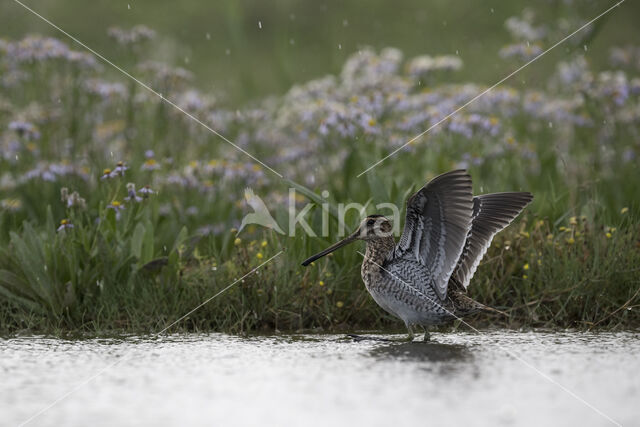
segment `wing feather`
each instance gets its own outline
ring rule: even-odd
[[[438,176],[413,195],[407,202],[407,210],[403,233],[396,247],[394,259],[390,263],[414,262],[424,267],[426,277],[419,283],[411,283],[425,292],[425,286],[431,286],[442,301],[446,296],[448,283],[461,255],[472,222],[473,202],[471,178],[465,170],[456,170]]]
[[[473,217],[471,227],[466,237],[464,248],[451,279],[466,288],[474,274],[480,262],[487,251],[495,235],[511,223],[533,199],[532,194],[527,192],[504,192],[477,196],[473,198]]]

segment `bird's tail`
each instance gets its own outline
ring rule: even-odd
[[[487,312],[501,315],[507,317],[509,317],[509,314],[504,311],[496,309],[492,307],[480,304],[483,307],[482,310],[483,311]]]
[[[456,312],[463,315],[467,315],[480,312],[484,312],[498,314],[505,316],[510,316],[506,312],[496,309],[478,302],[466,295],[465,293],[457,291],[451,292],[451,297],[454,302],[454,306],[456,307]]]

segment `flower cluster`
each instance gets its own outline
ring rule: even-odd
[[[461,80],[454,73],[464,70],[462,55],[421,55],[406,58],[398,48],[375,49],[363,47],[347,58],[340,72],[293,86],[288,92],[237,109],[223,106],[222,97],[192,87],[193,75],[186,69],[150,60],[139,48],[132,50],[137,59],[136,71],[157,93],[137,89],[133,83],[110,78],[91,54],[73,51],[67,44],[54,38],[30,36],[18,41],[0,41],[0,85],[11,93],[40,91],[40,98],[27,100],[0,97],[0,189],[7,192],[2,210],[26,211],[20,201],[21,186],[36,182],[57,188],[65,187],[61,199],[68,208],[95,206],[90,197],[97,189],[117,215],[155,193],[172,195],[158,203],[159,216],[177,213],[204,234],[221,234],[232,220],[212,218],[213,224],[201,223],[207,211],[198,203],[219,202],[227,214],[237,208],[238,192],[218,190],[235,184],[257,188],[274,184],[274,176],[211,132],[211,128],[292,180],[314,187],[327,185],[354,159],[368,163],[400,148],[422,162],[420,168],[431,169],[448,167],[483,168],[517,162],[520,175],[538,178],[542,163],[553,164],[579,182],[584,169],[574,165],[597,164],[604,176],[635,162],[640,152],[636,137],[640,116],[640,48],[632,46],[611,49],[611,70],[592,66],[583,48],[573,51],[559,62],[548,80],[529,85],[513,80],[496,87]],[[551,25],[538,25],[533,14],[527,10],[520,16],[507,19],[506,28],[513,39],[495,55],[525,61],[539,55],[557,35]],[[154,38],[155,32],[139,25],[130,30],[111,29],[109,35],[123,46],[134,47]],[[278,191],[268,191],[271,201],[281,200]],[[593,146],[581,151],[587,134]],[[583,154],[573,162],[564,162],[578,151]],[[168,106],[161,98],[170,99],[179,109]],[[128,159],[114,165],[110,159]],[[505,61],[505,70],[514,66]]]

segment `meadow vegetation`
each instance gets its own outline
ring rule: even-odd
[[[362,176],[358,174],[486,89],[482,84],[455,81],[454,74],[466,64],[452,55],[405,57],[399,49],[360,49],[347,59],[340,73],[296,85],[283,95],[258,100],[236,110],[215,95],[195,89],[189,70],[146,59],[146,53],[158,46],[154,30],[141,26],[109,30],[123,57],[136,62],[133,73],[158,93],[111,74],[98,58],[59,39],[30,35],[18,40],[0,40],[0,332],[157,332],[271,257],[277,257],[177,324],[173,330],[221,330],[235,332],[391,328],[403,326],[376,306],[359,279],[360,255],[350,247],[303,269],[299,262],[337,238],[338,218],[330,214],[330,237],[311,237],[299,229],[293,237],[255,226],[236,232],[248,208],[242,196],[247,186],[262,198],[280,224],[287,224],[289,188],[297,189],[296,207],[315,204],[305,218],[314,230],[321,230],[322,204],[360,202],[373,214],[376,203],[391,202],[403,206],[407,197],[431,177],[456,167],[471,171],[476,193],[529,190],[536,198],[517,222],[498,236],[469,288],[472,297],[506,312],[507,316],[478,316],[468,321],[476,327],[637,328],[640,324],[640,205],[638,197],[640,138],[640,47],[612,47],[609,63],[592,66],[587,45],[598,35],[595,27],[580,35],[552,73],[535,86],[505,82]],[[541,25],[530,12],[506,21],[513,40],[497,53],[507,71],[534,57],[564,34],[561,26]],[[202,125],[215,130],[264,163],[257,163]],[[358,212],[347,217],[351,229],[360,221]]]

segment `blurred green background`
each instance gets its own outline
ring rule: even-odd
[[[420,54],[457,54],[464,60],[464,69],[454,77],[459,81],[472,80],[478,83],[492,84],[510,71],[513,67],[498,57],[498,50],[510,40],[504,25],[505,19],[529,8],[544,22],[562,16],[594,17],[614,3],[610,1],[515,1],[479,0],[474,1],[406,0],[395,2],[379,0],[358,1],[228,0],[205,1],[129,0],[23,0],[25,4],[107,57],[116,59],[124,68],[132,66],[118,55],[118,46],[107,35],[107,29],[113,26],[128,27],[143,24],[157,30],[162,49],[152,53],[159,59],[182,66],[194,72],[197,85],[203,89],[224,95],[233,106],[271,94],[281,94],[291,86],[328,73],[337,73],[348,56],[363,46],[400,48],[408,57]],[[627,0],[623,7],[604,18],[598,35],[590,46],[588,56],[595,66],[604,65],[609,46],[629,44],[640,36],[637,18],[640,14],[640,3]],[[62,37],[57,31],[12,0],[0,3],[0,25],[3,37],[18,39],[30,32]],[[529,85],[542,81],[568,49],[583,48],[575,45],[576,38],[560,47],[518,76],[517,83]]]

